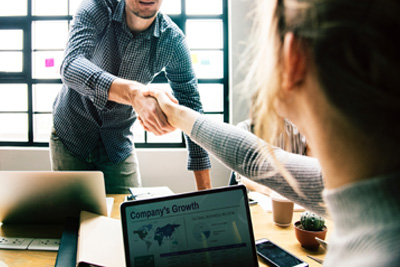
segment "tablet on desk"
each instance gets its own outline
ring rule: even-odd
[[[79,217],[80,210],[84,210],[98,214],[107,216],[107,208],[103,173],[96,171],[87,172],[77,171],[64,172],[42,171],[0,171],[0,221],[4,224],[64,224],[66,217]]]
[[[125,202],[121,205],[121,214],[126,266],[243,266],[258,266],[255,251],[255,245],[246,189],[243,185],[238,185],[213,189],[133,201]]]

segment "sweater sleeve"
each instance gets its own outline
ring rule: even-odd
[[[260,139],[251,133],[228,124],[214,121],[204,116],[200,116],[195,122],[191,132],[191,139],[203,147],[229,168],[246,177],[267,186],[298,204],[325,217],[328,217],[322,194],[324,187],[320,166],[317,159],[287,152],[277,147],[272,147],[274,155],[278,160],[294,178],[295,182],[294,188],[277,170],[273,158],[268,152],[270,145]]]

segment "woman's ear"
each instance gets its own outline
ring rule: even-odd
[[[304,81],[306,73],[306,57],[305,52],[296,36],[291,32],[285,34],[284,38],[283,49],[283,76],[282,85],[284,89],[294,89]]]

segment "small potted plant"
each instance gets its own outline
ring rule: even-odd
[[[326,236],[327,229],[324,218],[312,212],[308,211],[304,211],[301,215],[300,220],[294,223],[295,230],[295,234],[297,239],[304,248],[309,249],[318,249],[319,245],[320,245],[315,238],[316,236],[320,239],[324,240]]]

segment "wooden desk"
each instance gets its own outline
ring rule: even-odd
[[[272,223],[272,213],[264,212],[261,207],[257,205],[251,206],[251,210],[255,239],[267,238],[307,262],[312,267],[322,266],[306,256],[307,255],[311,255],[322,260],[326,251],[320,247],[317,251],[310,251],[302,248],[296,239],[294,233],[293,225],[287,228],[283,228],[276,226]],[[33,267],[41,267],[54,266],[57,255],[57,252],[50,252],[19,250],[0,250],[0,267],[3,267],[2,263],[4,263],[10,267],[24,267],[28,266]],[[115,201],[111,215],[112,218],[120,219],[119,208],[120,203],[124,200],[124,195],[110,195],[110,197],[114,197]],[[49,232],[46,228],[48,236],[44,236],[43,233],[37,232],[38,237],[52,238],[61,238],[60,228]],[[300,212],[295,212],[293,221],[298,220],[300,216]],[[13,233],[12,237],[24,237],[23,234]],[[6,236],[3,230],[0,227],[0,236]],[[259,264],[261,266],[267,266],[260,259]],[[331,226],[330,222],[327,222],[328,230]],[[7,233],[8,236],[12,236]]]
[[[305,255],[310,255],[316,258],[323,259],[326,251],[320,246],[316,251],[309,250],[302,248],[300,244],[297,240],[295,236],[294,230],[294,226],[292,225],[286,228],[282,228],[277,226],[273,224],[272,219],[272,213],[266,212],[258,205],[253,205],[255,206],[251,206],[251,212],[255,239],[267,238],[268,239],[295,255],[309,264],[310,267],[320,267],[322,265],[309,258]],[[294,212],[293,222],[298,221],[300,218],[301,212]],[[331,221],[326,221],[326,224],[329,230],[332,226]],[[259,260],[259,266],[268,266],[260,259]],[[328,229],[327,236],[329,236],[330,232]]]

